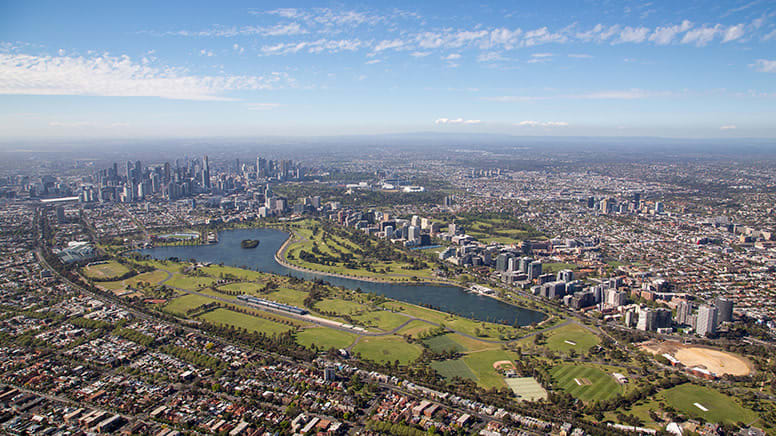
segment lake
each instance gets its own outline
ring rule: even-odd
[[[333,285],[366,292],[371,292],[404,302],[430,307],[481,321],[504,322],[510,325],[527,325],[540,322],[545,319],[545,314],[505,303],[495,299],[470,293],[457,286],[430,284],[379,283],[355,279],[335,277],[290,269],[276,262],[274,255],[288,237],[288,233],[279,230],[278,229],[238,229],[219,232],[218,243],[205,245],[159,247],[141,250],[143,254],[162,260],[174,257],[184,261],[193,260],[221,264],[281,275],[289,275],[308,280],[321,279]],[[260,239],[260,245],[253,249],[243,249],[240,244],[243,239]]]

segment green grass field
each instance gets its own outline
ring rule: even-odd
[[[214,301],[212,299],[198,295],[186,294],[170,300],[164,307],[169,311],[185,316],[186,311]]]
[[[583,365],[558,365],[551,369],[550,373],[556,386],[578,399],[585,401],[590,401],[605,400],[623,392],[623,387],[612,376],[597,368]],[[587,380],[591,383],[588,385],[584,384]],[[577,381],[578,380],[583,383],[581,386]]]
[[[663,400],[679,411],[692,417],[702,418],[709,422],[730,423],[743,422],[749,424],[759,418],[756,413],[743,407],[733,398],[710,388],[687,383],[658,393],[655,397],[658,401]],[[695,405],[696,402],[709,410],[704,411]]]
[[[215,324],[222,324],[231,325],[237,328],[244,328],[250,331],[263,332],[270,335],[282,333],[293,329],[293,327],[250,315],[241,313],[226,309],[220,308],[209,312],[197,317]]]
[[[299,331],[296,335],[297,343],[306,347],[310,347],[313,343],[320,349],[328,349],[332,347],[336,349],[345,348],[349,347],[356,338],[355,334],[333,329],[322,327],[309,328]]]
[[[508,334],[520,331],[510,326],[504,326],[492,323],[478,321],[422,307],[411,305],[407,303],[397,302],[389,302],[382,305],[385,307],[394,310],[429,321],[444,325],[448,328],[475,336],[479,333],[481,337],[488,339],[499,339],[501,331]]]
[[[288,288],[280,288],[272,292],[266,294],[261,298],[264,298],[282,303],[289,304],[299,307],[304,307],[303,301],[309,295],[307,292]]]
[[[209,277],[204,277],[188,276],[181,274],[174,274],[172,278],[164,283],[169,286],[189,290],[197,290],[205,286],[209,286],[216,282],[216,279]]]
[[[422,349],[420,345],[412,344],[407,343],[403,338],[396,336],[386,336],[384,337],[362,337],[354,347],[353,352],[360,353],[363,358],[379,362],[393,362],[397,360],[402,364],[406,364],[412,362],[421,355]]]
[[[116,290],[124,290],[127,286],[136,287],[141,282],[148,283],[155,285],[168,276],[164,271],[155,270],[150,272],[137,275],[125,280],[120,281],[104,282],[98,283],[98,285],[107,289]]]
[[[553,351],[568,352],[572,349],[578,353],[586,353],[592,346],[596,345],[601,341],[598,337],[579,325],[575,324],[570,324],[549,332],[546,341],[546,346]],[[572,342],[573,344],[567,343]]]
[[[104,280],[119,277],[129,272],[131,270],[123,265],[113,260],[106,263],[96,265],[88,266],[83,269],[84,274],[89,278]]]
[[[398,327],[402,324],[410,320],[410,318],[394,313],[388,311],[378,310],[376,311],[371,311],[354,317],[354,319],[361,321],[367,325],[376,327],[384,331],[390,331]]]
[[[251,281],[261,280],[267,277],[268,274],[229,266],[213,265],[205,267],[199,269],[209,275],[217,278],[221,278],[221,274],[227,275],[227,274],[242,280]]]
[[[450,379],[457,377],[477,381],[477,377],[475,375],[462,359],[453,359],[455,360],[435,361],[431,361],[431,367],[438,372],[445,378]]]
[[[512,361],[517,359],[518,357],[515,353],[499,349],[494,350],[489,350],[474,352],[468,354],[464,356],[463,360],[476,376],[480,385],[486,388],[501,388],[506,386],[503,377],[493,367],[493,363],[497,361],[506,360]]]
[[[437,336],[423,340],[423,341],[432,351],[437,352],[445,352],[451,350],[458,352],[466,351],[465,347],[451,338],[452,334],[446,334],[444,335]]]
[[[408,335],[415,338],[419,338],[421,335],[425,334],[430,330],[434,329],[434,326],[422,321],[414,320],[409,323],[397,331],[396,334],[403,336]]]
[[[248,294],[257,294],[259,289],[263,288],[264,284],[249,282],[245,282],[241,283],[233,283],[225,285],[218,286],[218,288],[227,291],[234,291],[243,293]]]
[[[510,378],[504,379],[507,385],[520,400],[533,401],[547,399],[547,393],[543,387],[532,377],[521,377],[517,378]]]
[[[317,310],[332,312],[343,315],[348,315],[363,311],[367,309],[366,306],[356,302],[339,299],[327,298],[316,303],[314,307]]]

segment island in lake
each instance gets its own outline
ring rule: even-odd
[[[259,245],[259,240],[250,239],[246,239],[241,241],[241,247],[246,249],[250,249],[255,248]]]

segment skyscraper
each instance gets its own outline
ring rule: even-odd
[[[538,261],[534,261],[529,264],[527,272],[529,281],[532,281],[540,276],[542,272],[542,263]]]
[[[209,189],[211,186],[210,178],[209,163],[208,157],[206,154],[203,158],[202,184],[203,187]]]
[[[699,308],[696,324],[696,332],[701,336],[708,336],[713,335],[716,331],[718,312],[717,308],[712,306],[704,305]]]
[[[717,297],[714,304],[718,311],[718,323],[727,322],[732,322],[733,304],[732,300],[722,297]]]

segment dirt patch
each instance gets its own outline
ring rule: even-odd
[[[511,361],[505,360],[501,360],[503,361],[497,361],[493,363],[493,368],[496,370],[514,370],[516,369],[514,365]]]
[[[575,382],[580,386],[587,386],[592,385],[592,382],[587,378],[574,378]]]
[[[669,354],[678,360],[684,365],[689,368],[694,367],[700,367],[708,370],[719,376],[727,374],[738,376],[744,376],[749,375],[752,371],[752,365],[748,360],[740,356],[713,348],[689,344],[684,344],[672,341],[664,342],[658,342],[650,341],[640,345],[642,349],[656,355]]]

